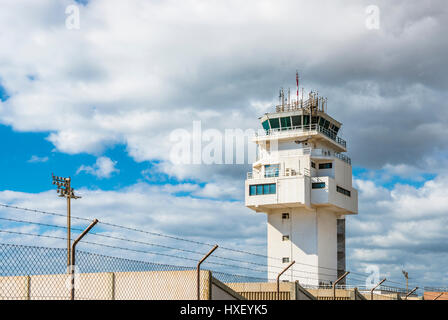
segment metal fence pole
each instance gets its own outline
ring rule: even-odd
[[[380,285],[386,281],[386,278],[385,278],[379,282],[376,286],[372,288],[370,294],[371,292],[371,300],[373,300],[373,294],[374,290],[380,286]]]
[[[280,292],[280,276],[285,272],[294,264],[295,264],[295,261],[292,261],[288,266],[279,273],[276,280],[277,284],[277,300],[279,300]]]
[[[71,300],[75,300],[75,251],[77,243],[98,223],[98,219],[95,219],[77,238],[73,243],[72,245],[71,252],[71,261],[72,265],[70,266],[71,268],[71,292],[70,296]]]
[[[433,300],[437,300],[443,295],[444,295],[443,291],[442,293],[435,297]]]
[[[405,300],[408,300],[406,299],[420,287],[416,287],[408,293],[405,297]]]
[[[218,245],[216,245],[198,262],[197,267],[197,300],[200,300],[200,267],[203,262],[218,248]]]
[[[348,272],[346,272],[339,278],[334,282],[332,286],[333,292],[333,300],[336,300],[336,285],[346,277],[350,272],[346,271]]]

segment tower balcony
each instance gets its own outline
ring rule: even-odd
[[[264,212],[269,213],[271,209],[300,207],[313,208],[326,208],[338,214],[357,214],[358,193],[356,189],[338,184],[333,177],[311,177],[305,172],[287,172],[281,173],[275,177],[255,177],[249,174],[245,184],[245,205],[250,208],[258,212]]]
[[[338,185],[335,179],[327,176],[328,177],[311,177],[311,202],[314,207],[327,207],[333,211],[343,214],[357,214],[358,210],[358,197],[357,190],[352,187]]]
[[[317,124],[313,124],[309,125],[304,125],[294,126],[283,128],[272,129],[264,130],[262,134],[255,134],[254,142],[266,141],[274,139],[283,140],[293,140],[298,138],[317,137],[321,137],[326,140],[333,145],[338,152],[346,152],[347,145],[345,140],[339,137],[336,133],[331,130]]]

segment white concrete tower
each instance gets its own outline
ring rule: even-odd
[[[253,210],[267,214],[268,257],[268,278],[273,279],[290,261],[295,260],[296,264],[282,276],[283,280],[298,281],[302,284],[308,285],[331,284],[345,271],[345,215],[357,214],[358,208],[357,190],[352,187],[352,174],[351,159],[343,153],[347,151],[345,141],[338,136],[342,124],[326,114],[327,101],[311,92],[306,100],[286,101],[281,89],[280,100],[275,113],[267,113],[260,118],[263,129],[254,139],[258,149],[257,161],[253,165],[252,172],[249,172],[245,184],[245,205]]]

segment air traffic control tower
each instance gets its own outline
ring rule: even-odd
[[[358,201],[357,190],[352,187],[352,172],[351,159],[345,154],[347,150],[346,142],[339,135],[342,124],[327,114],[327,100],[312,92],[305,98],[299,98],[299,89],[297,89],[297,98],[292,101],[289,92],[286,98],[283,88],[280,92],[280,100],[273,113],[267,113],[260,118],[263,130],[254,137],[258,150],[257,159],[247,177],[245,184],[245,205],[254,211],[267,214],[268,278],[272,281],[292,260],[296,261],[295,265],[282,276],[282,280],[294,281],[298,280],[301,284],[313,286],[331,284],[345,272],[345,220],[347,216],[358,213]]]

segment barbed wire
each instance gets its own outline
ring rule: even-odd
[[[204,252],[195,251],[186,249],[172,247],[164,245],[157,244],[135,240],[132,240],[113,236],[91,232],[88,234],[95,236],[116,240],[132,243],[140,244],[158,247],[166,249],[175,250],[190,253],[197,254],[203,257]],[[4,218],[0,217],[0,220],[10,221],[11,222],[33,224],[41,226],[59,228],[63,229],[67,229],[67,227],[58,225],[43,223],[36,222],[32,221],[15,219],[9,218]],[[255,262],[236,259],[228,257],[224,257],[215,254],[210,259],[217,258],[247,264],[259,266],[267,268],[268,266],[265,264],[255,263]],[[312,274],[316,274],[330,276],[335,276],[330,274],[320,273],[316,273],[308,271],[292,268],[292,271]],[[83,229],[75,228],[71,228],[71,230],[83,231]],[[282,267],[278,266],[270,266],[279,269],[283,269]],[[35,234],[27,234],[31,235],[39,236]],[[89,243],[87,242],[83,241],[85,243]],[[254,270],[253,268],[249,270]]]
[[[199,260],[186,257],[157,252],[137,249],[126,248],[118,246],[88,241],[83,240],[82,243],[116,249],[140,253],[150,254],[169,257],[184,260],[192,261],[196,263]],[[227,264],[213,261],[207,261],[206,264],[228,267],[238,269],[243,269],[255,272],[269,273],[277,275],[277,272],[262,270],[251,268],[246,267],[238,265]],[[34,234],[26,232],[15,231],[7,230],[0,230],[0,232],[12,234],[17,234],[21,235],[41,237],[53,239],[64,240],[68,239],[65,237],[54,236],[38,234]],[[320,275],[325,275],[321,273],[310,272],[302,270],[292,270],[292,271],[309,274]],[[318,280],[320,279],[315,278],[300,276],[295,277],[306,279]],[[326,274],[329,276],[333,276],[335,275],[330,275]]]
[[[132,227],[125,226],[103,221],[98,222],[103,225],[130,231],[161,237],[168,238],[174,240],[186,242],[201,245],[214,246],[214,244],[184,238],[176,236],[168,235],[162,233],[144,230]],[[197,254],[204,254],[201,252],[162,245],[117,237],[95,233],[90,233],[93,235],[128,242],[154,246],[174,250]],[[0,203],[1,208],[2,207],[29,212],[49,215],[62,217],[66,218],[66,215],[52,212],[29,208],[16,206]],[[222,250],[255,256],[279,261],[283,259],[237,249],[231,248],[224,246],[220,246],[221,251]],[[219,255],[214,255],[211,257],[237,262],[265,267],[268,267],[266,265],[249,261],[246,261],[228,257],[223,257]],[[43,226],[62,228],[66,228],[68,227],[48,224],[8,218],[0,218],[0,219],[15,222],[25,222]],[[340,269],[321,266],[317,266],[296,261],[297,266],[298,265],[313,267],[320,269],[324,269],[338,272]],[[317,274],[331,276],[335,276],[318,272],[314,272],[299,270],[293,267],[291,270],[297,272],[305,272],[311,274]],[[364,278],[368,278],[368,275],[357,272],[351,271],[351,275],[357,275]],[[91,219],[84,218],[72,215],[71,218],[84,221],[91,221]],[[386,281],[399,285],[403,285],[401,283],[390,280]],[[83,229],[75,228],[71,227],[72,230],[83,231]],[[282,267],[276,266],[271,266],[278,269],[282,269]]]
[[[178,237],[151,231],[143,230],[131,227],[124,226],[104,221],[100,221],[100,224],[113,227],[118,228],[125,230],[137,232],[155,236],[163,237],[168,238],[175,240],[187,242],[202,245],[210,246],[211,248],[214,244]],[[224,250],[239,253],[270,259],[281,261],[283,259],[275,257],[271,257],[266,255],[255,253],[237,249],[231,248],[224,246],[220,246],[220,250]],[[65,215],[56,213],[22,207],[14,206],[0,203],[0,206],[17,210],[21,210],[43,214],[47,214],[57,216],[66,217]],[[313,267],[320,269],[324,269],[334,271],[340,271],[336,268],[333,268],[321,266],[317,266],[300,262],[296,262],[296,264],[301,265]],[[71,217],[77,219],[87,221],[92,221],[89,219],[78,217],[72,215]],[[367,277],[366,275],[358,273],[359,276]],[[245,260],[244,263],[248,263]]]

